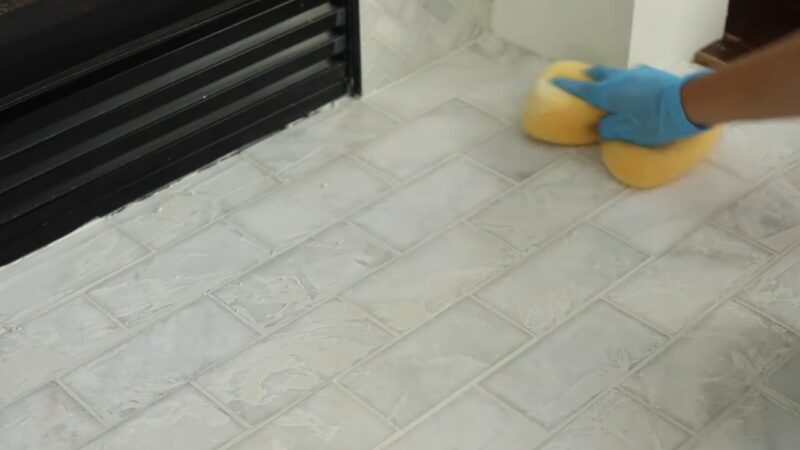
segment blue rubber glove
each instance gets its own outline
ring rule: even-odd
[[[560,78],[553,81],[555,85],[581,98],[585,101],[609,113],[599,124],[599,132],[604,140],[620,140],[651,147],[661,147],[677,140],[698,134],[708,129],[691,122],[685,112],[682,102],[681,90],[686,82],[704,73],[697,74],[684,78],[646,66],[630,69],[617,69],[600,65],[589,69],[588,74],[596,81],[588,82]]]

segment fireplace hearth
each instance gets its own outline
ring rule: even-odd
[[[357,0],[227,0],[35,0],[0,1],[10,12],[0,15],[0,52],[8,69],[0,75],[0,264],[7,263],[71,231],[94,218],[107,213],[280,128],[340,96],[360,94],[360,73]]]

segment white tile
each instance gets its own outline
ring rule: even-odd
[[[103,313],[82,298],[77,298],[0,336],[0,404],[60,375],[84,359],[89,358],[112,345],[127,336],[126,332]]]
[[[525,101],[530,90],[538,78],[550,66],[550,61],[533,54],[514,45],[506,43],[488,33],[470,47],[471,51],[483,56],[490,61],[486,70],[491,72],[491,76],[484,82],[463,93],[462,97],[495,113],[507,119],[512,123],[518,123],[522,117]]]
[[[184,387],[83,448],[87,450],[115,450],[169,449],[213,450],[242,432],[243,428],[206,398],[190,387]]]
[[[73,448],[100,431],[100,425],[57,385],[49,384],[44,387],[0,411],[0,447],[4,450],[59,450],[67,448]]]
[[[391,450],[480,450],[492,449],[513,450],[528,450],[542,442],[547,435],[546,431],[518,412],[494,399],[480,390],[471,389],[411,430],[387,448]]]
[[[486,387],[551,429],[606,389],[612,386],[645,357],[665,342],[666,338],[621,313],[603,302],[595,304],[495,373],[483,383]]]
[[[701,313],[729,296],[770,259],[771,255],[755,246],[714,227],[705,226],[657,260],[649,264],[607,295],[608,299],[669,333],[677,333]]]
[[[345,158],[341,158],[308,176],[270,194],[266,197],[235,212],[230,216],[230,220],[243,228],[276,250],[280,250],[305,238],[327,225],[340,219],[350,212],[372,200],[389,187],[386,183],[358,166],[355,162]]]
[[[439,230],[460,216],[473,209],[510,187],[508,182],[461,159],[456,159],[445,164],[406,187],[402,188],[356,215],[354,220],[369,231],[395,247],[404,250],[412,246],[430,234]]]
[[[319,167],[326,162],[344,154],[365,144],[378,137],[383,136],[392,129],[396,122],[383,114],[361,102],[355,101],[336,105],[336,111],[327,112],[323,118],[311,118],[272,136],[246,149],[245,154],[265,167],[277,172],[286,170],[299,163],[304,163],[309,169],[313,165]]]
[[[737,407],[729,416],[716,426],[694,446],[691,450],[777,450],[797,448],[800,437],[800,419],[762,397],[758,396]]]
[[[714,164],[727,170],[746,180],[756,180],[774,171],[785,167],[792,161],[797,159],[800,139],[800,122],[796,118],[787,120],[774,120],[755,122],[744,122],[727,125],[721,142],[718,149],[711,155],[710,159]]]
[[[797,341],[789,332],[734,303],[727,303],[681,337],[672,346],[629,379],[626,385],[640,395],[652,406],[665,411],[697,430],[701,429],[725,407],[741,397],[757,379],[792,348]]]
[[[201,376],[197,381],[253,425],[273,415],[376,350],[392,338],[375,325],[364,315],[351,306],[335,300],[315,310],[284,329],[273,334],[266,340]]]
[[[604,169],[581,158],[568,158],[530,181],[520,188],[475,216],[472,221],[520,249],[526,249],[540,244],[609,201],[624,190],[624,187],[611,178]]]
[[[418,174],[430,166],[456,153],[467,149],[473,144],[499,130],[503,126],[499,121],[460,101],[451,101],[399,127],[394,131],[377,139],[356,152],[359,157],[398,180],[406,180]]]
[[[760,274],[756,280],[736,295],[737,297],[800,332],[800,246],[785,255],[778,260],[764,272]]]
[[[330,386],[322,390],[281,416],[234,447],[238,450],[369,450],[392,434],[394,430],[388,423],[350,398],[337,387]]]
[[[472,51],[464,49],[455,53],[416,74],[412,77],[368,97],[367,102],[406,120],[413,118],[441,104],[453,99],[490,79],[490,60]]]
[[[462,300],[446,312],[371,360],[361,365],[342,379],[342,384],[362,398],[395,423],[404,427],[467,382],[488,368],[527,340],[526,335],[484,308],[469,300]]]
[[[278,182],[250,163],[239,158],[230,158],[198,173],[191,175],[177,184],[159,192],[146,199],[133,203],[111,217],[124,231],[155,248],[161,248],[207,225],[238,206],[276,186]]]
[[[104,419],[114,421],[125,418],[161,398],[170,391],[188,380],[209,364],[234,352],[256,338],[255,334],[226,311],[207,299],[202,299],[181,310],[132,339],[63,378],[66,383],[73,389]]]
[[[163,251],[106,281],[88,293],[100,305],[128,326],[141,325],[199,297],[207,291],[253,267],[264,258],[263,252],[254,244],[239,234],[222,225],[215,224],[173,247]]]
[[[470,157],[484,165],[516,181],[521,181],[536,173],[559,158],[565,157],[568,153],[565,149],[545,144],[527,137],[517,125],[513,125],[476,145],[467,153]]]
[[[99,220],[84,227],[51,245],[36,252],[14,263],[0,268],[0,326],[13,326],[18,322],[73,294],[114,271],[122,268],[146,254],[145,248]]]
[[[646,256],[604,232],[590,226],[582,226],[574,231],[552,243],[480,291],[478,296],[525,327],[536,333],[543,333],[560,323],[571,313],[645,260]]]
[[[728,204],[744,191],[745,186],[743,182],[720,170],[708,165],[703,165],[678,181],[657,189],[636,192],[612,206],[599,216],[599,222],[648,250],[656,253],[671,247],[720,208]]]
[[[675,450],[689,437],[686,433],[661,418],[629,397],[617,391],[613,391],[594,404],[544,446],[542,450]]]
[[[343,297],[362,306],[395,330],[404,331],[420,324],[470,291],[477,285],[509,266],[514,261],[515,255],[513,251],[498,240],[470,225],[461,225],[428,243],[358,284],[344,293]]]
[[[774,389],[795,402],[800,406],[800,383],[797,382],[800,380],[800,354],[798,354],[772,376],[769,383]]]
[[[720,214],[715,220],[723,226],[740,232],[776,250],[780,251],[800,242],[800,204],[797,200],[800,195],[800,168],[796,168],[780,177],[774,179],[747,196],[743,198],[730,208]]]
[[[241,315],[272,330],[296,318],[335,295],[342,289],[355,282],[389,260],[393,255],[381,248],[374,238],[352,225],[339,224],[263,265],[255,270],[214,292],[216,296],[228,304]]]
[[[459,51],[424,69],[414,76],[369,97],[368,102],[403,119],[410,119],[438,105],[455,98],[462,97],[479,104],[495,113],[511,120],[515,120],[520,117],[526,93],[537,77],[546,67],[548,63],[540,58],[515,48],[500,43],[488,42]]]

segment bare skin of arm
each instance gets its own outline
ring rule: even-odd
[[[698,124],[713,125],[731,121],[765,119],[794,116],[800,116],[800,32],[796,32],[780,41],[737,61],[730,66],[715,73],[692,80],[685,85],[682,92],[683,105],[689,119]]]

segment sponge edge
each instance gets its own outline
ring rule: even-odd
[[[583,62],[571,61],[563,61],[552,64],[540,77],[529,94],[525,108],[523,126],[526,133],[537,139],[556,144],[573,146],[594,144],[600,141],[597,129],[598,122],[605,116],[605,112],[589,104],[552,84],[552,79],[561,77],[584,81],[593,81],[586,72],[591,66]]]
[[[631,187],[643,189],[652,188],[664,185],[679,178],[697,166],[717,147],[723,132],[723,127],[719,126],[697,135],[660,148],[650,148],[619,141],[609,141],[603,143],[601,149],[603,161],[610,172],[621,182]]]

